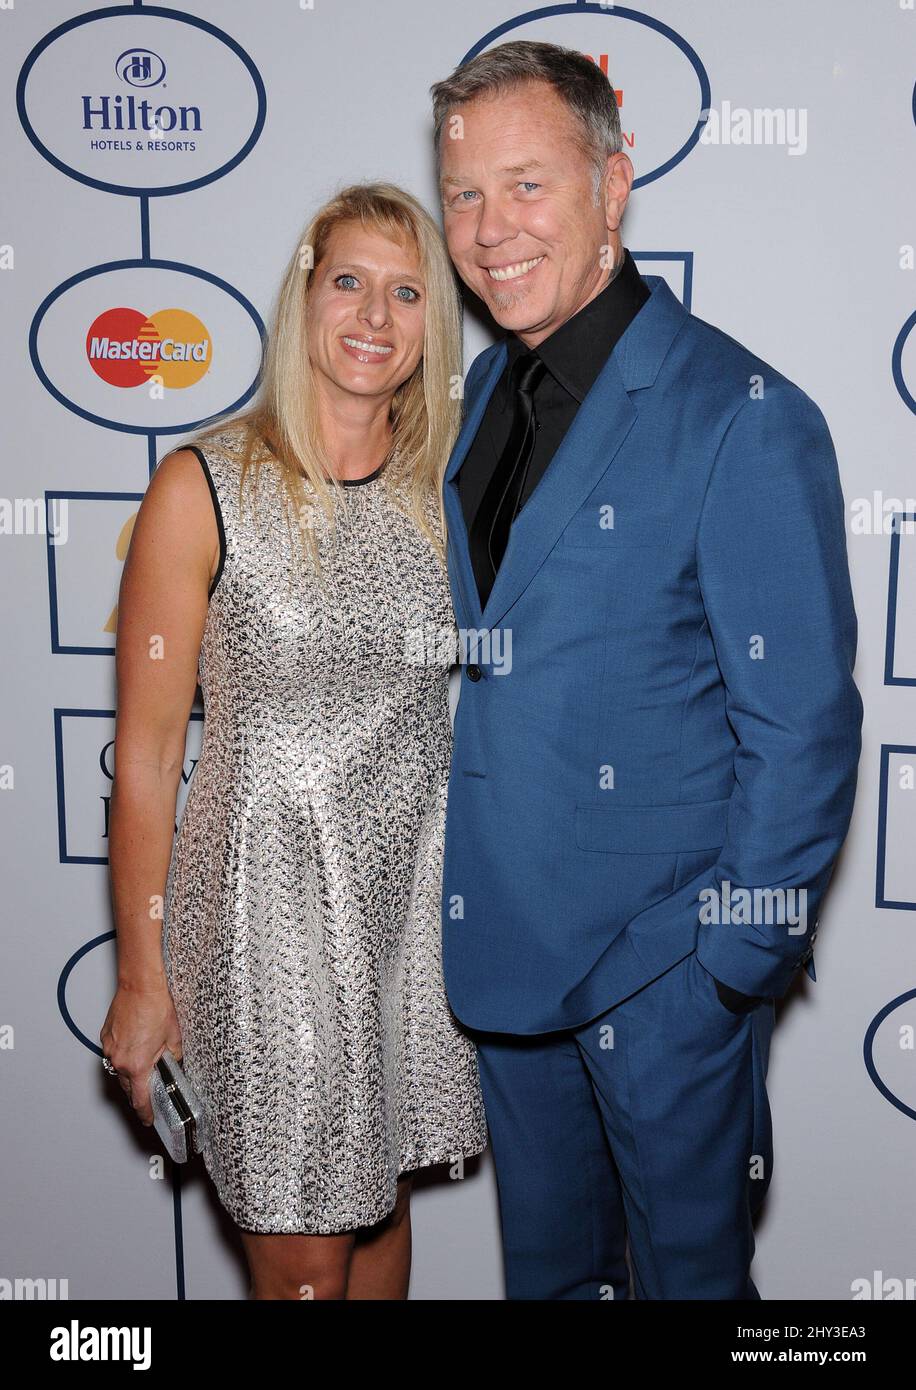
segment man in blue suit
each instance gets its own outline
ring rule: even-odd
[[[752,1219],[771,1179],[772,1143],[765,1079],[775,1003],[804,964],[813,980],[812,946],[821,900],[851,819],[863,705],[852,677],[857,628],[847,566],[843,502],[832,441],[821,410],[798,387],[725,333],[688,313],[660,276],[640,276],[619,232],[634,172],[622,146],[614,91],[590,59],[552,45],[518,41],[479,55],[432,89],[445,231],[455,268],[509,335],[476,358],[466,378],[464,425],[445,474],[449,572],[463,647],[446,831],[443,903],[444,978],[454,1012],[477,1040],[496,1173],[509,1298],[556,1299],[628,1297],[630,1267],[639,1299],[755,1299]]]

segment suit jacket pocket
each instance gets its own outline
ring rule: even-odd
[[[722,800],[657,806],[608,802],[607,806],[579,805],[575,812],[575,835],[578,848],[601,855],[603,866],[611,867],[616,889],[615,920],[629,921],[640,912],[674,893],[679,883],[679,868],[692,853],[705,851],[707,859],[724,844],[728,798]]]

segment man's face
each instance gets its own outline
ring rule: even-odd
[[[632,179],[632,165],[623,153],[610,157],[606,196],[594,205],[594,167],[578,147],[579,131],[575,117],[550,85],[534,80],[502,94],[477,98],[449,113],[461,117],[461,138],[450,139],[448,118],[441,138],[441,186],[444,230],[450,254],[461,279],[486,303],[496,321],[533,348],[594,297],[605,284],[620,240],[617,229]],[[612,255],[601,251],[610,244]]]

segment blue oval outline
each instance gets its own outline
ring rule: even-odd
[[[44,36],[28,54],[20,71],[16,89],[16,106],[20,121],[27,137],[42,157],[60,172],[89,187],[121,196],[138,197],[174,196],[200,188],[228,174],[248,155],[260,137],[266,120],[267,100],[264,82],[252,59],[236,40],[209,22],[192,15],[158,6],[121,5],[91,11],[67,20]],[[88,23],[128,15],[134,17],[151,16],[188,24],[205,32],[236,54],[248,71],[255,87],[258,106],[254,127],[245,144],[231,159],[212,172],[189,182],[148,188],[121,185],[94,178],[68,165],[43,144],[31,124],[26,110],[25,89],[33,66],[44,51],[71,30]]]
[[[655,18],[638,11],[619,6],[609,8],[593,3],[566,3],[548,6],[513,17],[494,28],[469,50],[458,66],[463,66],[499,36],[534,20],[570,13],[590,13],[612,18],[621,18],[645,25],[673,43],[689,61],[699,82],[701,99],[700,116],[694,129],[684,144],[664,163],[647,174],[634,178],[632,189],[646,185],[661,177],[682,161],[697,143],[711,107],[711,89],[708,75],[698,55],[685,39],[669,26]]]
[[[46,389],[57,401],[79,417],[106,429],[142,436],[166,436],[186,432],[214,419],[213,412],[188,423],[167,426],[131,425],[98,416],[77,404],[56,387],[43,367],[37,348],[37,336],[43,319],[51,305],[78,283],[113,271],[142,268],[163,269],[196,277],[208,282],[237,301],[255,323],[261,342],[261,361],[254,379],[241,396],[218,414],[227,414],[238,409],[249,400],[257,388],[263,366],[267,335],[265,326],[258,311],[239,290],[211,272],[173,261],[154,259],[131,258],[126,260],[109,262],[75,273],[49,292],[34,314],[29,331],[29,355],[36,374]]]
[[[909,390],[902,372],[902,357],[905,344],[916,323],[916,311],[914,311],[904,323],[896,338],[892,353],[892,374],[895,385],[902,400],[912,412],[916,413],[916,399]]]
[[[59,977],[57,989],[57,1000],[60,1013],[66,1026],[81,1044],[100,1057],[104,1055],[100,1045],[91,1041],[79,1028],[69,1010],[66,999],[66,990],[70,975],[75,967],[84,956],[103,943],[116,938],[116,932],[112,930],[88,941],[81,947],[66,961]]]
[[[892,1092],[883,1080],[877,1070],[872,1051],[874,1038],[879,1028],[886,1018],[904,1003],[916,997],[916,989],[912,989],[892,1000],[881,1009],[869,1026],[864,1039],[863,1048],[865,1066],[869,1076],[876,1088],[892,1105],[910,1118],[916,1120],[916,1112]]]

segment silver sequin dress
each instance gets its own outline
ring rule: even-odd
[[[334,1233],[376,1223],[394,1208],[399,1173],[480,1153],[487,1139],[475,1050],[448,1007],[440,963],[441,883],[445,804],[451,742],[447,682],[455,635],[447,579],[429,542],[395,502],[403,495],[385,469],[343,488],[335,540],[320,508],[315,508],[323,584],[302,555],[284,514],[284,489],[275,465],[263,465],[254,497],[247,484],[240,515],[241,442],[232,426],[199,446],[221,533],[221,567],[214,579],[198,665],[205,716],[202,747],[172,852],[165,897],[162,955],[182,1034],[184,1065],[208,1112],[212,1140],[203,1158],[223,1206],[242,1229],[266,1233]]]

